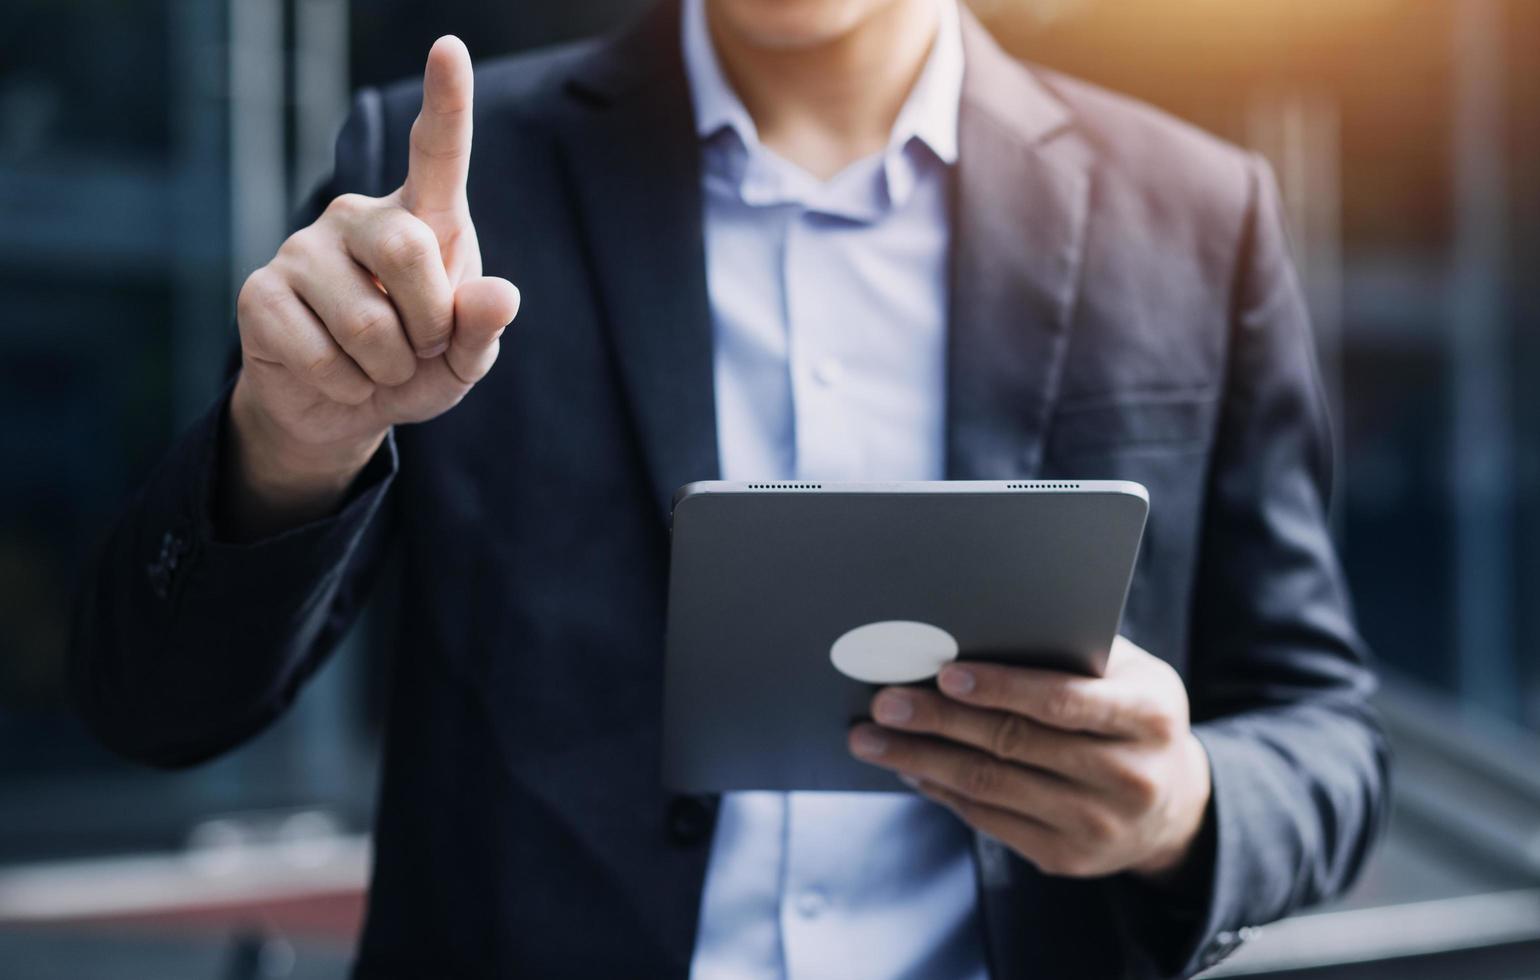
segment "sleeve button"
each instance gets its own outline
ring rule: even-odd
[[[1248,940],[1254,937],[1258,930],[1251,927],[1246,927],[1237,931],[1222,930],[1215,935],[1202,957],[1202,965],[1205,969],[1216,965],[1224,960]]]

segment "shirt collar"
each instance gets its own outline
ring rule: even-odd
[[[757,132],[752,119],[727,80],[715,52],[709,33],[703,0],[685,0],[682,7],[681,27],[683,56],[694,110],[697,136],[704,140],[725,129],[735,130],[746,145],[757,145]]]
[[[964,58],[959,16],[955,0],[938,0],[938,29],[927,62],[896,119],[889,145],[890,149],[900,148],[911,138],[920,139],[944,164],[955,164],[958,154],[958,119],[963,80]]]
[[[924,67],[899,112],[889,138],[882,165],[887,185],[887,198],[900,204],[912,189],[915,178],[912,162],[905,159],[909,143],[918,141],[945,165],[955,164],[958,153],[958,118],[962,87],[964,58],[959,16],[955,0],[936,0],[939,15],[937,33]],[[724,131],[733,132],[751,157],[761,153],[756,126],[723,72],[712,43],[706,18],[705,0],[684,0],[681,21],[682,50],[695,117],[696,133],[704,143]]]

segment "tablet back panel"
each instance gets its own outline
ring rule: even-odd
[[[895,777],[849,756],[845,738],[850,724],[866,716],[875,686],[848,678],[831,663],[831,646],[852,628],[883,621],[915,621],[940,627],[957,640],[959,659],[986,659],[1093,674],[1101,673],[1118,628],[1148,507],[1144,489],[1135,483],[1109,483],[695,484],[681,490],[674,509],[664,701],[664,782],[678,791],[781,790],[892,790],[904,788]]]

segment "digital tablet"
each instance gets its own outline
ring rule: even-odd
[[[663,781],[677,792],[703,793],[739,790],[902,790],[896,776],[849,756],[846,737],[851,724],[867,716],[871,696],[882,683],[930,684],[943,663],[976,659],[1100,675],[1118,629],[1148,509],[1145,487],[1132,482],[946,482],[891,483],[693,483],[677,492],[673,505],[663,716]]]

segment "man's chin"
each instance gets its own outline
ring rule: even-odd
[[[731,32],[741,43],[765,50],[793,51],[814,49],[838,41],[875,13],[889,4],[893,0],[708,0],[714,22]]]

